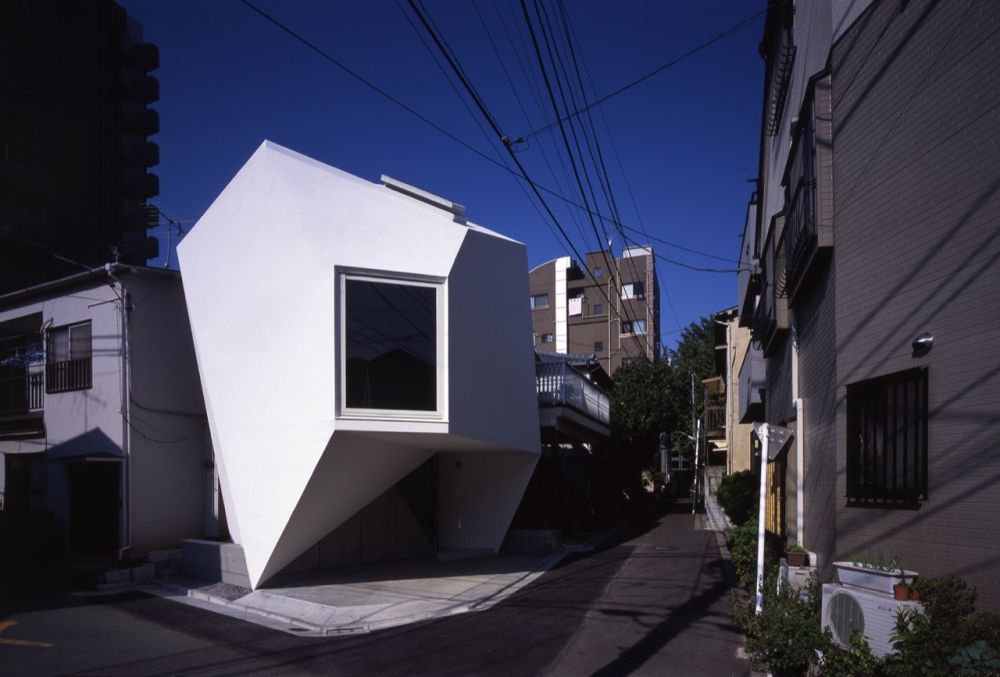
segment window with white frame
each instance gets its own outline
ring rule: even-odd
[[[543,333],[541,337],[542,343],[553,343],[555,340],[554,334],[550,333]]]
[[[621,290],[621,296],[623,300],[632,299],[641,299],[645,297],[644,282],[640,281],[623,284]]]
[[[92,388],[92,323],[88,321],[49,329],[46,335],[46,393],[58,393]]]
[[[545,309],[549,307],[549,297],[547,293],[543,293],[530,296],[530,302],[532,310],[539,309]]]
[[[344,414],[380,417],[441,417],[443,410],[444,357],[443,315],[443,283],[355,274],[341,274],[340,279],[341,323],[341,376],[342,410]]]
[[[646,334],[646,321],[643,319],[634,319],[636,320],[623,321],[621,327],[621,334]]]

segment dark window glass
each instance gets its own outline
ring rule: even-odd
[[[437,407],[437,353],[436,288],[430,287],[347,279],[345,294],[346,407],[350,408],[422,411],[435,411]]]
[[[531,309],[544,309],[549,307],[548,294],[538,294],[530,297],[531,305]]]
[[[604,347],[604,345],[602,341],[598,341],[594,343],[594,350],[595,352],[599,352],[603,351]]]
[[[597,303],[596,302],[593,306],[592,314],[603,314],[603,304]]]
[[[916,368],[847,386],[847,497],[852,504],[913,504],[927,498],[927,469],[928,373],[926,368]]]

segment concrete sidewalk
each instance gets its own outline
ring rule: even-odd
[[[383,565],[353,572],[303,576],[283,581],[277,586],[252,591],[220,583],[207,583],[193,579],[178,579],[162,582],[158,589],[146,589],[162,597],[300,636],[325,636],[359,634],[420,621],[487,609],[522,589],[558,563],[571,552],[589,548],[589,544],[568,544],[546,555],[505,554],[444,562],[428,561]]]

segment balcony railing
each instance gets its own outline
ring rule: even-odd
[[[9,375],[9,373],[0,379],[0,418],[16,417],[43,410],[44,374],[40,371]]]
[[[764,409],[762,392],[766,386],[765,361],[758,344],[752,342],[748,347],[739,374],[739,415],[741,423],[750,423],[756,420],[762,420],[764,415]]]
[[[704,411],[705,431],[706,437],[710,439],[724,437],[726,432],[726,411],[724,406],[720,405],[707,405]]]
[[[756,297],[760,290],[756,233],[757,209],[757,195],[754,191],[748,204],[742,239],[739,263],[738,284],[738,294],[740,326],[750,326]]]
[[[58,393],[84,389],[92,387],[92,361],[90,357],[47,363],[45,367],[46,393]]]
[[[546,406],[568,406],[605,425],[609,424],[609,402],[607,394],[599,387],[565,363],[536,363],[536,386],[539,403]]]

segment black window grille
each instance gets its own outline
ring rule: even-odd
[[[928,496],[928,369],[920,367],[853,384],[847,386],[847,503],[863,505],[880,504],[914,507]]]

